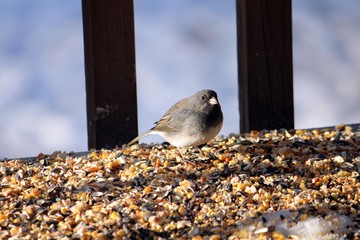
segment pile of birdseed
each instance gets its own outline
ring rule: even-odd
[[[110,150],[93,151],[83,156],[56,152],[50,155],[41,154],[34,160],[8,160],[0,163],[0,238],[15,239],[200,239],[360,239],[360,176],[360,131],[347,126],[339,126],[333,129],[315,130],[292,130],[254,131],[248,134],[217,138],[201,149],[189,148],[183,160],[177,149],[168,145],[138,145]]]

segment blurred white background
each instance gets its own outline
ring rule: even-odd
[[[36,155],[41,152],[50,153],[56,150],[67,151],[87,151],[85,88],[82,29],[81,1],[67,0],[0,0],[0,158],[26,157]],[[216,0],[198,1],[135,0],[136,52],[139,116],[139,133],[149,129],[174,102],[204,88],[210,88],[217,91],[225,116],[225,122],[221,134],[226,135],[239,131],[239,117],[238,110],[235,0],[221,1]],[[360,0],[341,1],[335,0],[293,0],[293,37],[295,112],[295,128],[320,127],[345,123],[360,123],[359,97],[360,85]],[[144,142],[163,141],[160,137],[148,137]]]

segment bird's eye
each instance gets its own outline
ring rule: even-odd
[[[203,100],[205,100],[205,96],[204,95],[200,98]]]

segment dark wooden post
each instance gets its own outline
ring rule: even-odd
[[[272,129],[286,128],[289,129],[294,129],[293,85],[292,52],[292,29],[291,0],[237,0],[237,24],[238,58],[238,72],[240,108],[240,131],[243,133],[251,130]]]
[[[136,87],[135,64],[134,18],[133,0],[82,0],[84,37],[85,59],[86,85],[87,109],[88,137],[88,145],[89,149],[110,148],[126,143],[137,135],[137,108]]]

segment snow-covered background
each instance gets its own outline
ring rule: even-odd
[[[0,0],[0,158],[11,158],[37,155],[39,152],[50,153],[56,150],[69,151],[83,151],[87,149],[85,93],[82,29],[81,1],[67,0]],[[221,1],[216,0],[200,1],[187,0],[179,1],[153,0],[135,0],[136,50],[139,115],[139,132],[144,131],[151,127],[174,102],[204,88],[210,88],[217,91],[225,116],[224,126],[221,133],[225,135],[239,131],[239,119],[237,97],[237,74],[235,0]],[[294,83],[295,99],[295,128],[319,127],[347,123],[360,123],[360,1],[356,0],[340,1],[336,0],[293,0]],[[145,142],[163,140],[156,137],[149,137]]]

